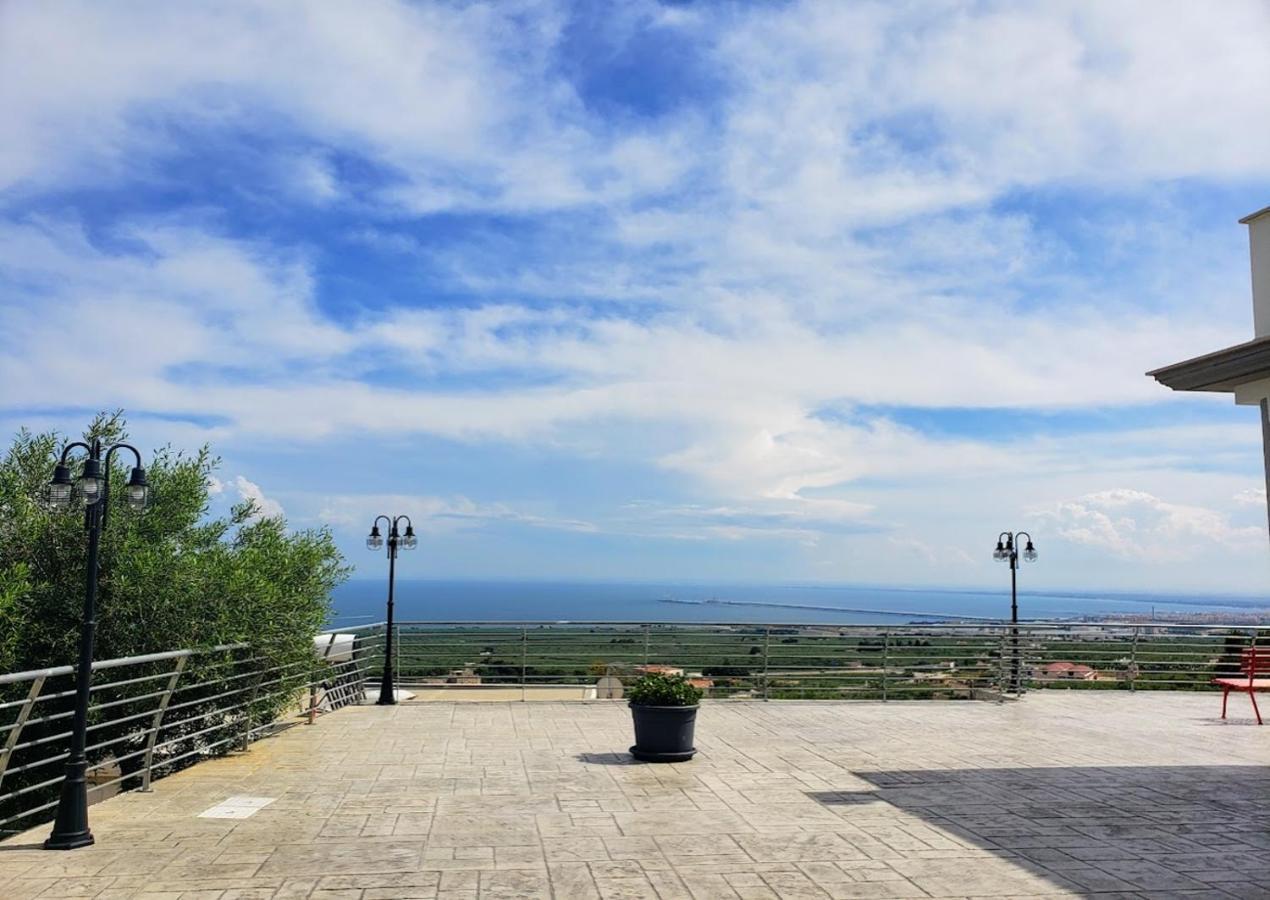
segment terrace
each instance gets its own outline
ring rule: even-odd
[[[242,674],[242,649],[216,651],[235,660],[233,675],[190,662],[201,674],[170,700],[157,726],[150,717],[123,744],[139,748],[154,790],[117,794],[91,808],[97,845],[63,854],[37,849],[47,824],[0,842],[0,896],[395,898],[424,897],[670,897],[1263,896],[1270,892],[1266,811],[1270,806],[1270,733],[1255,726],[1245,698],[1233,698],[1231,719],[1219,721],[1219,695],[1184,689],[1222,667],[1235,639],[1250,640],[1256,629],[1137,629],[1111,630],[1027,626],[1019,641],[1023,680],[1033,687],[1020,699],[905,700],[904,696],[996,697],[1013,672],[1012,634],[991,627],[910,629],[640,626],[415,626],[402,626],[403,679],[421,686],[476,648],[499,661],[519,637],[524,673],[492,660],[483,667],[500,693],[520,686],[526,701],[412,701],[388,708],[348,702],[377,669],[375,628],[360,633],[355,649],[315,681],[260,667],[253,694],[278,689],[333,711],[256,724],[228,682]],[[549,684],[566,684],[573,656],[589,660],[600,639],[640,660],[650,661],[699,669],[722,646],[768,646],[720,680],[719,698],[702,704],[695,760],[670,767],[631,763],[630,718],[624,704],[605,700],[528,702]],[[1057,685],[1031,679],[1057,653],[1108,678]],[[170,659],[103,669],[100,708],[111,702],[110,685],[172,670]],[[883,679],[888,699],[776,701],[777,694],[846,690],[862,697],[881,693]],[[933,688],[917,674],[956,670],[958,683]],[[847,665],[872,654],[881,639],[886,665]],[[11,773],[31,764],[29,748],[12,753]],[[200,762],[162,778],[183,752]],[[799,639],[775,655],[772,632]],[[33,723],[40,705],[21,701]],[[236,749],[213,757],[216,740]],[[0,799],[14,807],[7,780]],[[606,672],[631,662],[606,660]]]

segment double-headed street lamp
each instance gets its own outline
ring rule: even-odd
[[[1018,639],[1017,571],[1019,567],[1020,550],[1017,545],[1026,537],[1026,543],[1021,554],[1024,561],[1035,562],[1038,556],[1031,537],[1027,532],[1001,532],[993,555],[994,559],[1009,563],[1011,574],[1011,613],[1013,648],[1012,673],[1011,683],[1013,691],[1016,695],[1020,693],[1020,665]]]
[[[378,550],[384,547],[385,540],[380,531],[378,523],[382,520],[388,523],[387,554],[389,561],[389,576],[387,606],[387,627],[384,663],[378,705],[392,705],[396,703],[393,667],[393,630],[395,563],[399,546],[410,551],[418,546],[410,518],[403,515],[391,517],[381,514],[375,519],[366,543],[369,550]],[[399,532],[399,524],[403,520],[406,524],[404,534]]]
[[[117,443],[104,450],[101,441],[95,438],[91,445],[77,441],[64,447],[52,479],[45,489],[45,501],[54,510],[84,509],[88,543],[86,582],[70,749],[52,833],[43,845],[47,849],[71,849],[93,844],[94,839],[88,825],[86,740],[96,616],[100,537],[108,519],[111,465],[114,453],[121,449],[130,450],[136,461],[126,487],[126,501],[129,508],[138,512],[145,510],[149,497],[149,486],[139,452],[129,444]],[[67,456],[78,447],[88,452],[80,476],[73,480]]]

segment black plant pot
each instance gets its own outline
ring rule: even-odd
[[[649,762],[676,762],[690,760],[695,753],[694,740],[695,720],[699,706],[648,706],[631,703],[635,734],[635,745],[630,748],[631,754],[637,759]]]

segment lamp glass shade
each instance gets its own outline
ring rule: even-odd
[[[411,550],[416,548],[418,543],[417,537],[408,531],[401,541],[401,545],[406,549]]]
[[[102,492],[102,480],[96,476],[86,473],[77,480],[74,487],[74,495],[82,505],[89,506],[95,503],[100,499]]]
[[[380,550],[383,546],[383,538],[377,534],[373,534],[367,538],[366,545],[369,550]]]
[[[126,501],[130,509],[138,512],[143,511],[147,508],[149,499],[149,486],[144,468],[138,466],[133,468],[125,492]]]
[[[1029,544],[1023,554],[1024,559],[1029,562],[1033,562],[1037,560],[1038,554],[1036,550]]]
[[[147,485],[143,484],[129,484],[126,489],[126,501],[130,509],[138,512],[143,511],[147,508],[149,497],[149,489]]]
[[[74,483],[71,477],[69,467],[63,462],[59,462],[55,467],[52,479],[45,487],[43,493],[43,500],[48,507],[54,510],[66,510],[71,506],[75,499]]]
[[[63,510],[69,507],[72,499],[73,487],[71,483],[62,483],[52,482],[45,487],[44,497],[46,504],[53,509]]]

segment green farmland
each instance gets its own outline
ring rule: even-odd
[[[399,677],[404,683],[444,682],[492,685],[592,684],[602,676],[633,677],[643,665],[667,665],[710,680],[710,697],[762,697],[770,699],[927,699],[967,697],[974,691],[995,691],[1011,681],[1015,660],[1025,689],[1140,690],[1206,689],[1214,675],[1237,672],[1239,652],[1251,639],[1241,631],[1161,633],[1154,627],[1108,629],[1094,637],[1022,627],[1016,643],[1008,628],[899,627],[894,629],[814,626],[589,626],[563,625],[401,627],[396,649]],[[1073,676],[1052,675],[1044,668],[1055,662],[1089,667]]]

